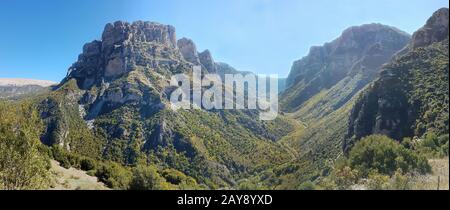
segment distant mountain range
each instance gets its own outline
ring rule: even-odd
[[[57,84],[56,82],[41,80],[26,79],[18,78],[0,78],[0,99],[10,99],[19,98],[29,94],[33,94],[44,91],[45,90],[49,87]]]

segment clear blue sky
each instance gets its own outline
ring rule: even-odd
[[[342,0],[336,1],[324,0],[159,0],[7,0],[0,0],[0,77],[15,77],[41,79],[59,81],[65,76],[68,68],[76,59],[82,48],[83,44],[100,37],[105,24],[117,20],[133,21],[138,20],[149,20],[176,26],[178,38],[185,36],[194,40],[199,50],[210,49],[216,61],[225,62],[241,70],[252,71],[263,74],[277,73],[281,76],[286,76],[290,69],[292,62],[306,55],[312,45],[320,45],[339,36],[344,29],[350,26],[376,22],[391,25],[410,33],[421,27],[432,13],[439,8],[448,6],[447,0]]]

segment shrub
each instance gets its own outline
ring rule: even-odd
[[[337,187],[337,189],[343,190],[345,189],[349,189],[352,185],[356,184],[359,178],[359,173],[358,171],[347,166],[344,167],[339,169],[334,170],[332,174],[331,173],[332,182],[334,182]]]
[[[382,174],[391,176],[399,169],[406,173],[413,171],[417,171],[421,173],[426,173],[432,171],[425,157],[416,154],[411,150],[407,149],[395,141],[385,136],[379,135],[373,135],[365,138],[358,142],[350,152],[348,162],[351,167],[361,172],[364,177],[368,176],[370,171],[375,170]]]
[[[411,177],[408,175],[403,175],[403,174],[400,169],[399,171],[398,169],[392,178],[392,189],[397,190],[410,190],[411,188]]]
[[[191,177],[186,176],[185,174],[177,170],[173,169],[164,169],[161,174],[165,179],[168,182],[175,185],[180,185],[182,184],[188,187],[189,186],[193,187],[197,185],[197,184],[196,180]]]
[[[438,136],[433,133],[429,133],[427,134],[426,134],[424,139],[419,143],[418,147],[418,151],[422,152],[421,153],[430,157],[441,157],[448,156],[449,150],[448,151],[449,145],[449,135],[442,135],[438,137]]]
[[[153,166],[145,166],[139,165],[134,168],[133,167],[132,175],[132,179],[130,185],[130,189],[133,190],[154,190],[169,189],[169,185],[165,182],[164,178],[158,173],[156,168]]]
[[[306,182],[305,182],[301,184],[300,185],[298,188],[298,190],[315,190],[316,186],[315,188],[315,184],[309,181],[308,181]]]
[[[379,173],[375,171],[371,171],[368,176],[368,180],[366,182],[366,186],[371,190],[385,190],[389,189],[389,183],[390,177],[386,175],[380,174]]]
[[[80,169],[86,171],[92,170],[96,168],[96,164],[95,160],[94,160],[90,158],[84,157],[86,158],[82,158],[80,162]]]
[[[71,167],[71,164],[68,158],[67,152],[65,150],[58,146],[52,146],[51,152],[53,159],[59,162],[61,167],[63,167],[67,169]]]
[[[128,169],[115,162],[107,162],[109,163],[104,163],[100,165],[95,174],[99,179],[102,182],[106,184],[109,188],[118,189],[128,189],[131,179],[132,174],[131,173]]]

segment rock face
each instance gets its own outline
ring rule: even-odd
[[[356,141],[365,136],[372,134],[384,134],[400,141],[405,137],[421,136],[427,132],[433,132],[439,134],[448,132],[448,96],[449,92],[448,85],[449,76],[448,51],[448,8],[443,8],[434,13],[424,26],[416,32],[407,47],[391,62],[383,68],[378,79],[361,96],[353,108],[349,121],[349,129],[347,137],[343,144],[344,151],[348,151]]]
[[[213,58],[209,50],[205,50],[199,54],[199,58],[200,62],[208,72],[212,73],[217,72],[217,64],[215,63]]]
[[[178,40],[178,47],[184,59],[189,62],[195,65],[200,65],[203,69],[204,70],[210,73],[215,73],[217,70],[217,65],[218,65],[214,60],[209,50],[206,50],[200,53],[197,50],[196,46],[192,40],[185,38],[181,38],[183,39]]]
[[[431,44],[435,42],[438,42],[447,38],[448,38],[449,24],[449,15],[448,8],[442,8],[435,12],[432,16],[427,22],[424,27],[423,27],[414,33],[410,47],[413,49],[426,46]]]
[[[195,43],[186,37],[176,41],[175,29],[171,26],[163,25],[158,23],[138,21],[131,24],[124,22],[118,21],[113,24],[107,24],[102,35],[102,40],[96,40],[84,45],[82,54],[79,55],[78,61],[71,66],[66,77],[61,84],[65,84],[73,78],[79,87],[85,91],[81,104],[86,108],[86,119],[91,120],[100,114],[109,112],[127,103],[143,103],[147,106],[157,108],[164,107],[162,99],[169,96],[166,91],[171,75],[176,73],[189,72],[193,66],[200,65],[205,72],[217,72],[217,65],[208,50],[198,54]]]
[[[178,40],[177,45],[182,55],[185,60],[194,64],[200,65],[200,62],[196,46],[192,40],[185,38],[181,38],[183,39]]]
[[[67,79],[75,78],[82,89],[88,89],[94,85],[98,85],[102,80],[111,81],[121,76],[134,70],[139,66],[150,66],[151,68],[166,67],[174,67],[180,64],[181,56],[177,48],[175,30],[172,26],[163,25],[158,23],[137,21],[131,24],[119,21],[112,24],[106,24],[101,41],[94,41],[83,46],[83,52],[76,63],[72,65],[66,78]]]
[[[353,90],[345,98],[349,99],[364,86],[375,78],[380,67],[390,59],[392,55],[404,47],[411,37],[409,35],[395,28],[379,24],[366,24],[368,25],[357,26],[346,29],[338,39],[319,47],[312,47],[308,55],[294,63],[286,82],[287,89],[281,97],[282,103],[282,108],[286,111],[294,111],[300,108],[309,99],[323,90],[330,89],[345,78],[354,78],[356,75],[360,77],[359,81],[355,83],[356,87],[351,87]],[[342,100],[341,104],[347,102]]]

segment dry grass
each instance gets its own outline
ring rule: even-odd
[[[53,176],[53,182],[50,189],[59,190],[107,190],[108,188],[104,186],[104,184],[98,181],[96,177],[90,176],[86,174],[86,172],[72,168],[68,169],[61,167],[57,161],[51,160],[51,172]]]
[[[417,190],[437,190],[439,187],[439,190],[449,190],[449,159],[447,156],[446,158],[440,159],[431,159],[430,158],[429,163],[432,167],[432,169],[433,173],[428,175],[417,176],[413,178],[412,185],[412,189]]]

